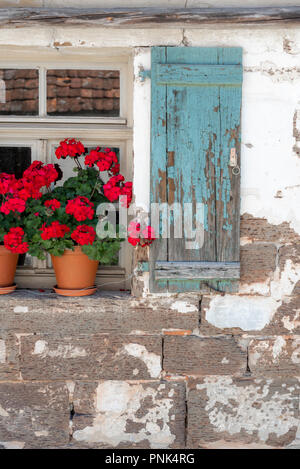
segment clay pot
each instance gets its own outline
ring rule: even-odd
[[[5,248],[2,244],[0,247],[0,288],[12,286],[14,284],[14,280],[19,254],[13,253]]]
[[[53,267],[56,275],[57,287],[56,292],[60,294],[60,290],[65,290],[62,294],[66,295],[66,290],[70,291],[70,296],[82,296],[87,294],[87,290],[90,290],[90,294],[96,292],[94,288],[96,275],[99,263],[99,261],[90,260],[87,255],[83,253],[80,246],[75,246],[74,251],[70,250],[66,250],[62,256],[55,256],[51,255]]]

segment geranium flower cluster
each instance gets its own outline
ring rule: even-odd
[[[93,244],[94,241],[96,236],[96,233],[93,227],[86,225],[80,225],[72,232],[71,237],[76,243],[80,245],[84,245]]]
[[[67,214],[73,215],[76,220],[79,221],[83,221],[87,219],[88,219],[92,220],[94,216],[94,208],[93,210],[94,205],[87,197],[81,196],[79,196],[74,199],[67,201],[67,205],[65,210]]]
[[[49,208],[53,211],[54,211],[59,208],[61,207],[61,203],[58,200],[54,199],[50,199],[52,200],[48,200],[44,203],[45,207]]]
[[[128,230],[129,235],[128,238],[128,242],[134,246],[138,245],[142,247],[148,246],[152,244],[152,243],[155,239],[155,232],[153,228],[149,225],[150,226],[146,226],[142,231],[141,224],[133,221],[129,223]]]
[[[113,202],[119,199],[120,196],[126,196],[121,198],[122,207],[123,206],[128,208],[131,203],[132,199],[132,182],[124,182],[124,176],[120,174],[111,177],[107,183],[103,187],[103,192],[110,202]]]
[[[75,158],[73,157],[78,157],[85,153],[85,149],[83,145],[80,140],[76,140],[73,138],[68,138],[62,141],[61,141],[55,152],[56,156],[58,159],[62,158],[64,159],[69,156],[70,157]]]
[[[91,150],[89,154],[85,158],[85,165],[91,167],[95,165],[98,167],[99,171],[108,171],[115,175],[119,173],[120,167],[116,153],[109,148],[107,148],[101,152],[99,147],[95,150]]]
[[[41,232],[42,230],[41,237],[44,240],[49,240],[53,238],[63,238],[67,232],[68,233],[70,229],[67,225],[61,224],[57,221],[54,221],[48,226],[47,227],[45,222],[40,229]]]
[[[23,213],[26,208],[26,201],[30,198],[39,199],[42,195],[41,188],[45,186],[49,187],[51,183],[55,182],[59,176],[57,171],[54,166],[51,164],[44,165],[41,161],[34,161],[24,172],[22,178],[16,179],[14,175],[10,175],[5,173],[0,173],[0,193],[5,197],[0,208],[1,212],[7,215],[11,212]]]
[[[28,243],[24,242],[23,243],[24,234],[24,230],[20,227],[12,227],[6,235],[4,235],[4,244],[5,248],[15,253],[22,254],[26,253],[28,251],[29,247]]]

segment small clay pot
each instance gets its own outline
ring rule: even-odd
[[[18,260],[19,254],[13,253],[5,248],[6,247],[0,244],[0,288],[5,287],[9,287],[14,285],[14,279]]]
[[[74,251],[70,250],[66,250],[62,256],[55,256],[51,255],[52,262],[56,277],[57,285],[57,292],[59,295],[59,290],[70,290],[70,296],[74,296],[74,290],[78,290],[78,296],[82,296],[81,291],[86,293],[86,290],[90,290],[90,294],[95,292],[92,288],[95,284],[95,280],[98,267],[99,261],[92,260],[84,253],[82,251],[80,246],[75,246]]]

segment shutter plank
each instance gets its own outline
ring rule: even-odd
[[[239,65],[229,65],[225,66],[221,65],[203,65],[181,64],[180,65],[174,64],[157,64],[155,68],[156,77],[158,85],[178,85],[182,86],[193,85],[195,86],[200,85],[207,85],[211,86],[216,85],[241,85],[242,79],[242,67]]]
[[[162,86],[157,86],[156,80],[152,76],[151,85],[151,164],[150,199],[150,203],[167,203],[167,153],[166,155],[167,141],[166,124],[167,120],[166,115],[166,87]],[[154,292],[162,292],[167,290],[167,282],[156,283],[154,277],[154,263],[156,259],[167,260],[168,256],[167,249],[167,239],[161,238],[151,246],[149,259],[150,271],[150,289]],[[154,47],[151,52],[152,56],[152,68],[157,62],[164,63],[166,60],[166,47]],[[156,237],[161,235],[159,228],[155,226],[154,213],[151,211],[151,223],[156,229]]]
[[[171,279],[175,280],[192,279],[208,280],[223,279],[238,279],[240,274],[240,266],[239,262],[165,262],[157,261],[155,264],[155,279]]]

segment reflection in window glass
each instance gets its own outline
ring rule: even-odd
[[[38,70],[20,69],[0,69],[0,115],[37,115],[39,110],[38,93],[39,79],[38,74]]]
[[[30,166],[31,162],[31,147],[18,147],[0,146],[0,173],[4,172],[10,174],[15,174],[16,178],[21,178],[25,170]],[[31,265],[31,257],[25,254],[19,255],[18,266]]]
[[[83,116],[119,116],[120,110],[120,75],[119,71],[99,70],[47,70],[47,111],[48,115]]]

